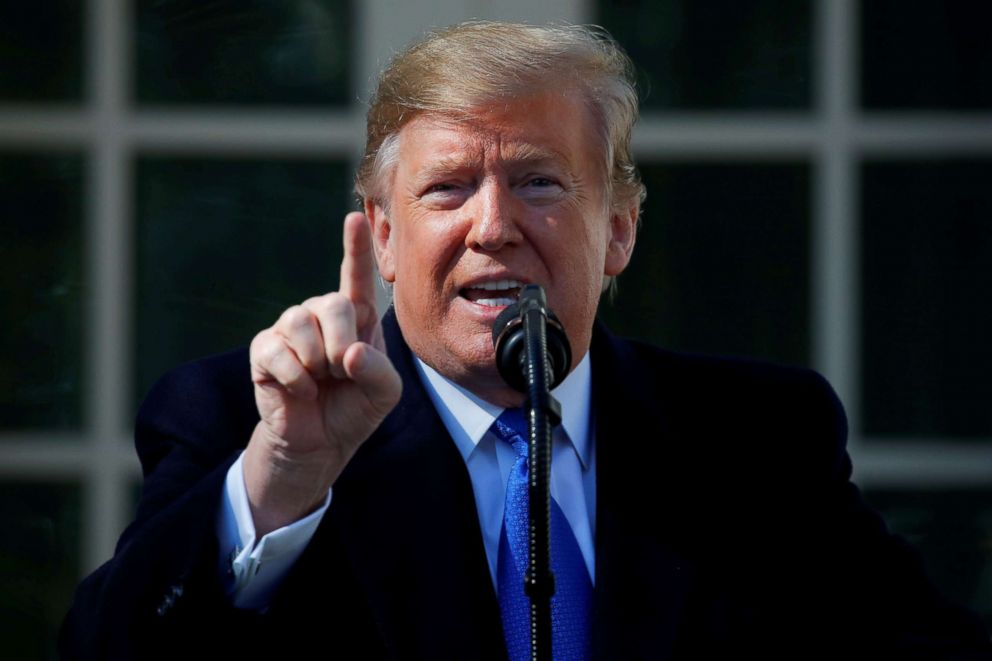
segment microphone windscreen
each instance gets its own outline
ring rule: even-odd
[[[502,377],[511,387],[520,392],[527,392],[527,374],[525,338],[521,300],[530,310],[536,305],[541,311],[546,322],[545,327],[547,358],[550,369],[549,380],[549,388],[554,388],[564,379],[571,367],[571,351],[568,339],[562,326],[555,315],[547,306],[543,291],[538,285],[527,285],[521,295],[520,299],[503,310],[493,324],[492,335],[498,369]]]

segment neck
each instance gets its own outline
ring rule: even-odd
[[[495,379],[491,378],[484,379],[474,378],[465,378],[469,375],[450,376],[442,374],[461,387],[483,400],[502,408],[513,408],[522,406],[526,398],[524,394],[511,388],[497,375]]]

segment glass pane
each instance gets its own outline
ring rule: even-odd
[[[352,50],[351,4],[346,0],[217,0],[207,3],[197,0],[138,1],[135,12],[137,23],[137,100],[142,103],[167,104],[204,103],[271,104],[346,104],[350,99],[349,60]]]
[[[734,3],[715,0],[599,0],[597,19],[626,49],[638,68],[638,80],[643,106],[647,109],[785,109],[810,107],[810,94],[812,2],[792,0],[740,0]]]
[[[653,164],[641,169],[648,192],[632,264],[619,280],[619,293],[614,304],[601,304],[601,317],[617,332],[646,339],[675,349],[755,356],[791,364],[808,364],[809,355],[808,320],[809,261],[809,168],[802,164],[713,165],[705,164]]]
[[[983,2],[947,2],[943,0],[924,0],[908,3],[897,0],[874,0],[861,3],[862,103],[869,109],[932,109],[965,110],[992,108],[992,49],[990,45],[992,18],[992,6]]]
[[[864,431],[870,435],[992,437],[992,383],[987,376],[992,360],[992,307],[989,303],[992,290],[992,162],[945,161],[921,163],[869,163],[863,167],[862,277]]]
[[[0,337],[6,350],[0,364],[0,430],[78,428],[81,416],[81,367],[83,346],[82,203],[82,159],[76,155],[0,153],[0,255]]]
[[[323,161],[261,161],[141,158],[137,170],[137,206],[136,359],[138,394],[143,394],[162,372],[192,358],[248,344],[257,332],[273,324],[284,309],[311,296],[336,289],[341,257],[341,231],[344,214],[352,208],[350,171],[345,164]]]
[[[82,43],[82,12],[85,5],[77,0],[47,0],[43,2],[23,2],[16,0],[0,0],[0,100],[21,102],[40,101],[75,101],[81,99],[83,62]]]
[[[992,491],[883,491],[868,491],[865,496],[868,502],[882,513],[892,531],[905,537],[921,552],[931,577],[945,595],[957,603],[964,605],[977,612],[984,618],[986,626],[992,629]]]
[[[11,659],[55,659],[55,643],[57,630],[70,604],[73,591],[80,574],[80,491],[77,486],[60,484],[20,484],[0,483],[0,517],[3,521],[5,532],[0,537],[0,638],[3,642],[3,657]]]

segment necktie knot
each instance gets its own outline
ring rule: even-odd
[[[511,444],[519,459],[527,457],[528,449],[529,427],[522,408],[508,408],[500,415],[494,423],[492,429],[501,440]]]

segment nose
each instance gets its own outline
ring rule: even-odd
[[[496,181],[485,181],[477,190],[468,209],[471,214],[469,231],[466,237],[466,246],[473,250],[488,252],[497,251],[509,244],[518,243],[522,238],[519,226],[518,211],[511,192],[507,190],[506,186]]]

